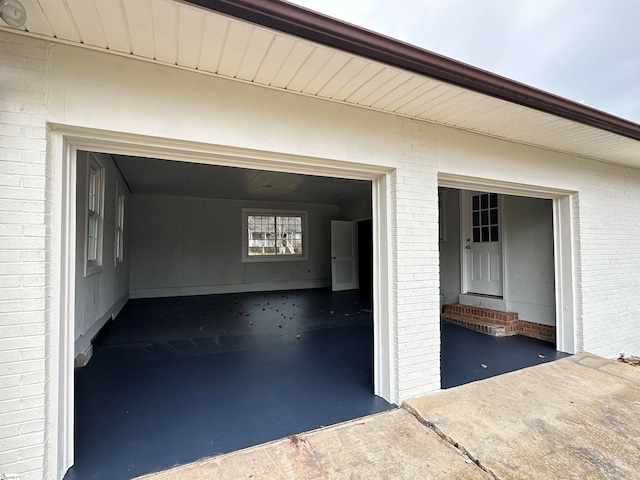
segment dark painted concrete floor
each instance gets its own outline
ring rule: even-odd
[[[130,301],[114,323],[96,339],[94,355],[88,366],[76,371],[76,464],[64,479],[124,479],[186,463],[393,408],[390,404],[372,394],[372,306],[357,292],[313,291],[209,296]]]
[[[556,351],[554,344],[519,335],[506,337],[494,337],[477,332],[446,322],[441,323],[441,388],[446,389],[529,367],[568,356],[564,353]]]
[[[113,480],[126,479],[374,413],[395,407],[372,394],[372,317],[370,301],[358,291],[304,290],[300,291],[131,300],[115,321],[100,334],[94,345],[94,356],[87,367],[76,370],[76,463],[64,480]],[[444,322],[442,326],[442,386],[448,388],[558,358],[552,345],[523,337],[494,338]]]

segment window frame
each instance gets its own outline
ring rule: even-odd
[[[308,258],[308,243],[309,239],[308,222],[308,212],[305,210],[264,209],[242,208],[242,262],[269,262],[306,261]],[[248,216],[292,217],[301,217],[302,231],[302,252],[299,254],[292,254],[278,255],[277,253],[272,255],[260,255],[250,256],[248,253],[249,244],[248,225]]]
[[[85,251],[84,255],[85,265],[85,277],[98,273],[102,271],[103,249],[104,200],[105,180],[105,173],[104,167],[98,156],[90,152],[88,155],[86,181],[85,204]],[[92,193],[92,174],[95,173],[95,189]],[[95,232],[92,231],[91,222],[91,218],[95,218]],[[89,255],[92,251],[91,246],[91,241],[95,242],[93,255]],[[91,196],[93,193],[93,208],[91,208]],[[91,232],[96,235],[90,237]]]
[[[115,267],[119,267],[124,262],[124,240],[125,218],[125,197],[123,192],[120,187],[119,183],[116,183],[115,219],[114,259],[114,263]]]

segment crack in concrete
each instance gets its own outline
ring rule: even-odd
[[[413,415],[418,421],[418,422],[435,432],[438,436],[458,450],[474,464],[482,470],[492,476],[494,480],[501,480],[498,476],[482,464],[480,460],[471,454],[465,447],[445,433],[434,423],[426,420],[412,407],[404,402],[401,407]]]

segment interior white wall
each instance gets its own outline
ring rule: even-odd
[[[440,294],[445,295],[445,303],[458,303],[458,298],[461,289],[460,242],[460,207],[459,190],[448,188],[440,188],[440,207],[442,210],[440,217],[442,223],[440,226],[443,238],[441,238],[439,243],[440,253]]]
[[[85,236],[88,152],[79,151],[77,155],[76,222],[75,317],[75,355],[85,352],[91,346],[91,340],[111,317],[115,317],[128,299],[130,262],[131,193],[110,156],[103,154],[96,154],[100,159],[104,168],[104,202],[102,267],[101,271],[85,277],[84,261],[85,251]],[[116,266],[115,261],[116,184],[125,196],[124,261]]]
[[[136,194],[133,198],[131,289],[131,298],[303,288],[326,287],[330,285],[330,220],[340,218],[339,206],[332,205],[278,202],[267,202]],[[242,208],[267,208],[298,210],[306,210],[308,229],[304,238],[308,252],[307,260],[274,262],[242,262]]]
[[[360,220],[370,218],[372,214],[372,209],[371,196],[367,196],[365,197],[357,198],[340,204],[340,220]]]
[[[505,244],[505,283],[504,287],[508,310],[519,314],[519,319],[548,325],[555,325],[555,299],[553,225],[552,204],[551,200],[505,195],[503,199],[503,240]]]

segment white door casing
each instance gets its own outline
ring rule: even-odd
[[[468,191],[465,196],[464,206],[467,210],[466,218],[467,222],[465,241],[465,266],[467,270],[467,293],[474,294],[489,295],[499,297],[503,296],[502,228],[501,227],[500,196],[495,193]]]
[[[461,236],[461,293],[467,293],[467,269],[465,259],[467,231],[470,222],[466,220],[469,213],[466,207],[466,191],[489,189],[501,195],[511,195],[549,199],[553,201],[555,281],[556,291],[556,326],[557,330],[556,343],[557,350],[568,353],[576,353],[583,350],[582,340],[578,334],[581,324],[580,303],[576,299],[575,257],[579,250],[573,241],[575,232],[578,227],[577,220],[574,210],[578,204],[578,195],[575,191],[472,177],[440,172],[438,176],[439,186],[460,190],[461,216],[460,220]]]
[[[357,261],[355,226],[355,222],[349,221],[343,221],[331,220],[331,254],[332,288],[333,291],[338,291],[354,289],[358,288]]]

